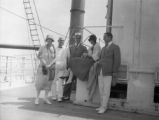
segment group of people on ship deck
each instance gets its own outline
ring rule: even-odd
[[[35,100],[35,104],[38,105],[39,103],[39,97],[42,90],[46,91],[45,92],[44,102],[47,104],[53,104],[49,98],[49,93],[51,93],[51,99],[55,101],[61,102],[66,100],[70,100],[72,85],[72,81],[78,78],[79,80],[83,81],[87,81],[87,88],[89,95],[89,101],[92,101],[95,91],[98,87],[99,91],[100,101],[100,106],[96,109],[97,113],[101,114],[107,111],[108,107],[108,102],[110,94],[111,85],[115,86],[116,84],[118,74],[118,70],[121,63],[121,58],[120,47],[113,42],[113,37],[112,33],[108,33],[104,33],[103,38],[105,45],[101,48],[100,44],[97,41],[97,37],[93,34],[89,36],[88,40],[91,45],[88,49],[82,42],[82,37],[81,33],[75,33],[73,37],[74,41],[73,45],[65,46],[65,42],[63,38],[58,38],[58,44],[57,48],[53,43],[55,40],[51,35],[47,35],[45,40],[46,44],[40,47],[39,51],[37,56],[40,61],[37,71],[37,75],[35,85],[37,95]]]

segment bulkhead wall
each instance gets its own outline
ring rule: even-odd
[[[119,45],[121,49],[122,59],[122,64],[124,64],[128,65],[128,78],[127,82],[128,86],[127,93],[127,105],[131,108],[133,108],[137,110],[139,109],[145,111],[155,111],[154,106],[154,87],[158,85],[158,77],[156,77],[157,72],[159,67],[159,16],[158,12],[159,10],[159,0],[114,0],[113,9],[113,18],[112,25],[115,26],[120,26],[117,28],[112,28],[112,30],[114,37],[114,42],[118,44]]]

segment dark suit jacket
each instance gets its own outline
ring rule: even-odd
[[[87,48],[81,44],[80,45],[76,47],[77,46],[71,46],[70,49],[70,57],[81,57],[85,51],[86,52],[87,52]]]
[[[113,72],[114,73],[117,73],[120,65],[121,63],[121,55],[119,46],[118,46],[113,43],[107,48],[106,46],[102,48],[101,54],[99,62],[100,69],[98,70],[102,69],[102,72],[104,76],[111,76]]]
[[[81,44],[80,44],[77,46],[74,45],[70,46],[69,51],[70,49],[70,56],[71,57],[67,58],[67,65],[69,68],[72,61],[73,58],[81,57],[85,51],[86,52],[87,52],[87,48]]]
[[[85,77],[86,79],[86,75],[88,75],[88,71],[90,67],[93,63],[88,61],[86,61],[88,60],[81,57],[83,54],[83,53],[87,53],[87,48],[84,46],[80,44],[81,45],[75,46],[71,46],[70,49],[70,57],[68,61],[69,61],[68,66],[69,67],[70,67],[74,75],[82,80],[86,80]]]

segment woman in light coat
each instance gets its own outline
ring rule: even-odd
[[[55,68],[53,63],[55,62],[53,62],[55,59],[55,48],[53,44],[51,43],[55,41],[54,40],[50,35],[47,35],[46,40],[46,45],[42,46],[41,47],[39,50],[38,56],[37,56],[40,61],[40,62],[37,72],[37,76],[35,84],[36,89],[37,93],[36,99],[35,100],[35,104],[39,104],[39,98],[41,90],[45,90],[45,95],[44,102],[47,104],[51,104],[51,103],[48,99],[48,94],[51,89],[52,81],[54,80]]]

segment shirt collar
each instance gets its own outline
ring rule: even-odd
[[[107,44],[110,46],[113,42],[111,41]]]
[[[110,45],[114,42],[110,41],[107,46],[107,48],[111,46]]]
[[[77,44],[74,45],[77,47],[79,47],[81,43]]]

